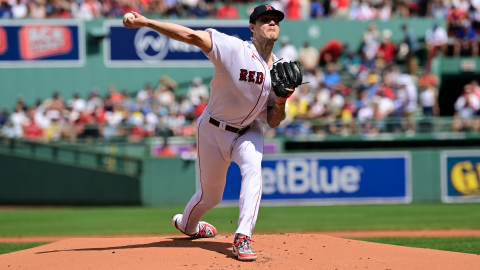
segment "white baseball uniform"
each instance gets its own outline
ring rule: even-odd
[[[197,126],[198,171],[200,183],[200,188],[187,204],[182,217],[177,224],[181,231],[188,235],[194,235],[199,231],[198,223],[205,214],[221,202],[226,181],[227,170],[232,160],[238,164],[242,175],[242,179],[239,203],[240,212],[236,234],[251,236],[256,222],[261,196],[262,181],[261,172],[261,163],[263,155],[263,135],[262,124],[256,116],[268,106],[274,106],[275,95],[272,90],[270,72],[267,64],[262,58],[251,41],[243,41],[239,39],[219,32],[214,29],[206,29],[212,36],[212,50],[205,55],[214,63],[215,73],[211,82],[211,98],[203,114],[199,117]],[[241,135],[225,130],[226,125],[241,129],[249,127],[245,134]],[[209,122],[211,117],[220,122],[218,127]],[[279,60],[274,55],[275,61]]]

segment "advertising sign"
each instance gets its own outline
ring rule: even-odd
[[[304,205],[337,204],[378,203],[411,203],[410,178],[410,157],[408,152],[353,152],[338,154],[333,153],[305,154],[288,154],[265,156],[262,163],[262,205]],[[227,180],[222,203],[224,205],[237,204],[242,180],[239,167],[233,162],[228,171]]]
[[[104,26],[110,31],[110,36],[104,40],[105,60],[106,67],[214,67],[202,51],[198,47],[168,38],[152,29],[145,27],[134,29],[128,29],[123,26],[122,21],[114,20],[107,20]],[[250,39],[251,32],[248,26],[248,21],[224,21],[220,20],[210,21],[187,20],[174,22],[188,27],[194,30],[204,30],[208,28],[213,28],[220,32],[246,40]]]
[[[83,66],[84,62],[84,45],[82,23],[75,21],[50,20],[48,21],[4,21],[0,22],[0,67],[6,68],[19,67],[76,67]]]
[[[441,158],[442,188],[442,202],[448,203],[480,202],[480,150],[474,150],[470,151],[442,151]]]

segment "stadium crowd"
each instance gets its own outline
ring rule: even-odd
[[[126,12],[133,11],[170,18],[209,18],[236,19],[240,17],[239,10],[236,5],[241,4],[246,5],[247,13],[251,13],[249,2],[255,2],[246,0],[241,1],[223,0],[126,0],[0,0],[0,18],[76,18],[86,20],[90,20],[94,18],[121,18]],[[467,17],[476,22],[480,22],[480,0],[313,0],[309,1],[291,0],[271,0],[267,2],[279,10],[285,12],[287,19],[298,20],[310,18],[338,18],[354,20],[369,20],[376,19],[387,20],[393,17],[433,17],[439,19],[447,19],[455,21],[462,17]]]
[[[364,35],[364,40],[360,53],[349,51],[347,46],[333,39],[318,50],[307,42],[300,48],[290,45],[287,37],[281,37],[282,46],[275,54],[287,61],[299,60],[304,70],[304,83],[288,100],[287,120],[273,130],[264,125],[266,137],[302,135],[351,134],[375,134],[383,132],[412,134],[416,131],[415,120],[418,115],[426,118],[440,114],[437,99],[438,78],[427,69],[418,77],[415,72],[402,71],[396,60],[409,57],[398,52],[399,45],[389,41],[390,31],[377,32],[375,25],[370,24]],[[127,137],[132,141],[154,136],[171,136],[194,137],[196,120],[208,104],[209,88],[199,76],[193,79],[185,95],[175,94],[179,84],[167,76],[161,76],[157,86],[146,83],[143,89],[133,92],[125,90],[118,91],[116,85],[110,85],[106,94],[101,94],[99,89],[92,89],[86,97],[75,91],[71,97],[63,97],[58,93],[44,100],[40,99],[34,104],[27,104],[20,97],[12,110],[4,109],[0,114],[0,125],[3,136],[48,141],[62,139],[72,141],[82,138],[103,138],[107,140],[118,136]],[[471,81],[455,105],[457,120],[451,128],[455,131],[480,128],[480,124],[465,121],[480,112],[480,88],[477,81]],[[404,26],[406,40],[409,36],[408,27]],[[409,46],[413,46],[414,41],[403,40]],[[266,118],[265,113],[260,116]]]

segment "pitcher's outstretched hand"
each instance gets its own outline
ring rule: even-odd
[[[130,17],[123,21],[124,26],[127,28],[137,28],[141,27],[146,26],[147,22],[147,18],[143,16],[136,12],[132,11],[130,12],[136,16],[134,18]]]

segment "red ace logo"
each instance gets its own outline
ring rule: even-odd
[[[68,27],[55,25],[27,25],[22,28],[19,33],[20,53],[22,59],[29,60],[33,60],[45,57],[66,54],[72,50],[72,35],[70,30]]]
[[[264,6],[268,9],[266,10],[272,10],[272,9],[271,5],[267,4]]]
[[[7,39],[6,32],[4,28],[0,27],[0,55],[4,54],[6,52],[7,48]]]

